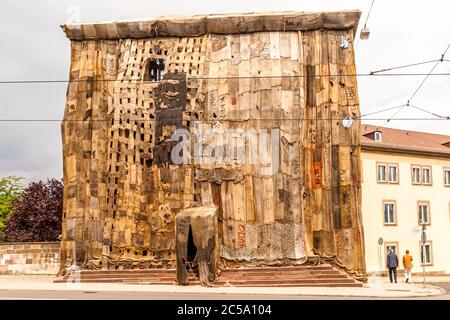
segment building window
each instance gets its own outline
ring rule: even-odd
[[[450,186],[450,168],[444,168],[444,185],[446,186]]]
[[[412,183],[415,184],[419,184],[421,183],[420,178],[420,167],[412,167]]]
[[[377,181],[380,182],[387,182],[386,175],[386,165],[384,164],[378,164],[377,167]]]
[[[431,184],[431,168],[429,167],[423,167],[422,170],[422,183],[425,184]]]
[[[425,244],[421,243],[420,245],[421,251],[420,249],[421,255],[421,261],[422,265],[430,265],[433,263],[432,258],[432,247],[431,242],[426,242]]]
[[[411,168],[411,178],[412,184],[417,185],[432,185],[432,171],[430,166],[426,166],[412,165]]]
[[[384,225],[396,225],[396,208],[395,201],[383,201],[383,213]]]
[[[419,225],[424,225],[422,224],[429,225],[430,223],[430,207],[429,202],[418,202],[418,219]]]
[[[395,242],[386,242],[385,247],[385,254],[386,256],[390,253],[390,249],[393,249],[394,253],[397,254],[398,254],[398,244]]]
[[[147,63],[147,64],[144,75],[144,81],[148,81],[153,82],[161,81],[163,78],[165,65],[165,61],[162,59],[150,59]]]
[[[380,183],[391,183],[395,184],[398,183],[398,164],[388,163],[390,164],[382,163],[377,163],[377,182]]]
[[[398,165],[393,164],[389,164],[389,182],[392,183],[398,183]]]
[[[382,136],[381,132],[377,131],[374,133],[374,137],[375,141],[377,141],[381,142],[382,140]]]

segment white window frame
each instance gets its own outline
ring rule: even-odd
[[[450,187],[450,168],[445,168],[443,169],[444,181],[444,186],[449,187]]]
[[[396,217],[396,203],[393,201],[386,200],[384,201],[383,202],[383,219],[384,225],[392,226],[397,224]],[[389,209],[386,216],[386,208],[389,208],[389,205],[392,205],[392,212],[389,212]],[[392,215],[392,221],[387,221],[386,222],[386,217],[390,218],[391,217],[390,214]]]
[[[418,185],[421,184],[421,167],[419,166],[411,166],[411,178],[412,184]],[[418,173],[417,179],[418,177],[418,181],[415,181],[416,174],[415,176],[414,172],[416,169]]]
[[[396,164],[388,164],[387,168],[388,174],[388,179],[389,183],[398,183],[399,181],[399,174],[398,165]],[[395,168],[396,178],[395,180],[392,179],[391,170],[391,168]]]
[[[380,142],[382,141],[382,136],[381,132],[376,131],[375,133],[374,131],[374,140]]]
[[[418,204],[418,224],[421,225],[430,225],[430,204],[429,202],[419,201]],[[420,209],[426,207],[426,221],[423,221],[423,210]]]
[[[432,178],[431,167],[429,166],[425,166],[421,168],[422,174],[422,184],[427,185],[431,185],[432,183]],[[425,170],[428,170],[428,182],[425,182],[425,173],[424,175]]]
[[[388,177],[387,164],[383,163],[377,163],[377,182],[382,183],[387,183],[388,181]],[[384,176],[384,180],[381,180],[380,177],[380,171],[381,167],[385,168],[382,171]]]
[[[430,241],[428,241],[424,243],[426,244],[420,243],[420,257],[421,265],[432,265],[433,263],[432,244]],[[428,246],[429,248],[429,257],[428,255],[429,261],[425,262],[424,261],[424,248]]]

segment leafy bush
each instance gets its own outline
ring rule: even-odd
[[[6,242],[27,242],[56,241],[61,233],[61,228],[63,204],[63,183],[59,180],[52,179],[45,182],[31,182],[23,192],[19,200],[13,203],[13,212],[7,221],[2,240]]]
[[[12,212],[13,203],[19,200],[24,188],[23,183],[23,178],[14,176],[4,178],[0,178],[0,240],[2,237],[3,231],[5,227],[6,222],[10,216]]]

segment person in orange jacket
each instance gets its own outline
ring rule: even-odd
[[[412,262],[413,260],[412,256],[409,254],[409,250],[406,250],[406,254],[403,257],[403,265],[405,272],[405,281],[406,283],[410,282],[411,278],[411,270],[413,266]]]

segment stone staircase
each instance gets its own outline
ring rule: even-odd
[[[323,264],[316,266],[297,266],[254,268],[224,269],[214,284],[216,286],[255,287],[292,287],[296,286],[319,287],[362,287],[362,283],[355,280],[344,273],[327,264]],[[76,276],[59,278],[54,282],[72,282],[74,281],[84,283],[110,283],[141,284],[176,285],[176,269],[148,269],[144,270],[83,270]],[[189,285],[200,285],[199,280],[189,270]]]

